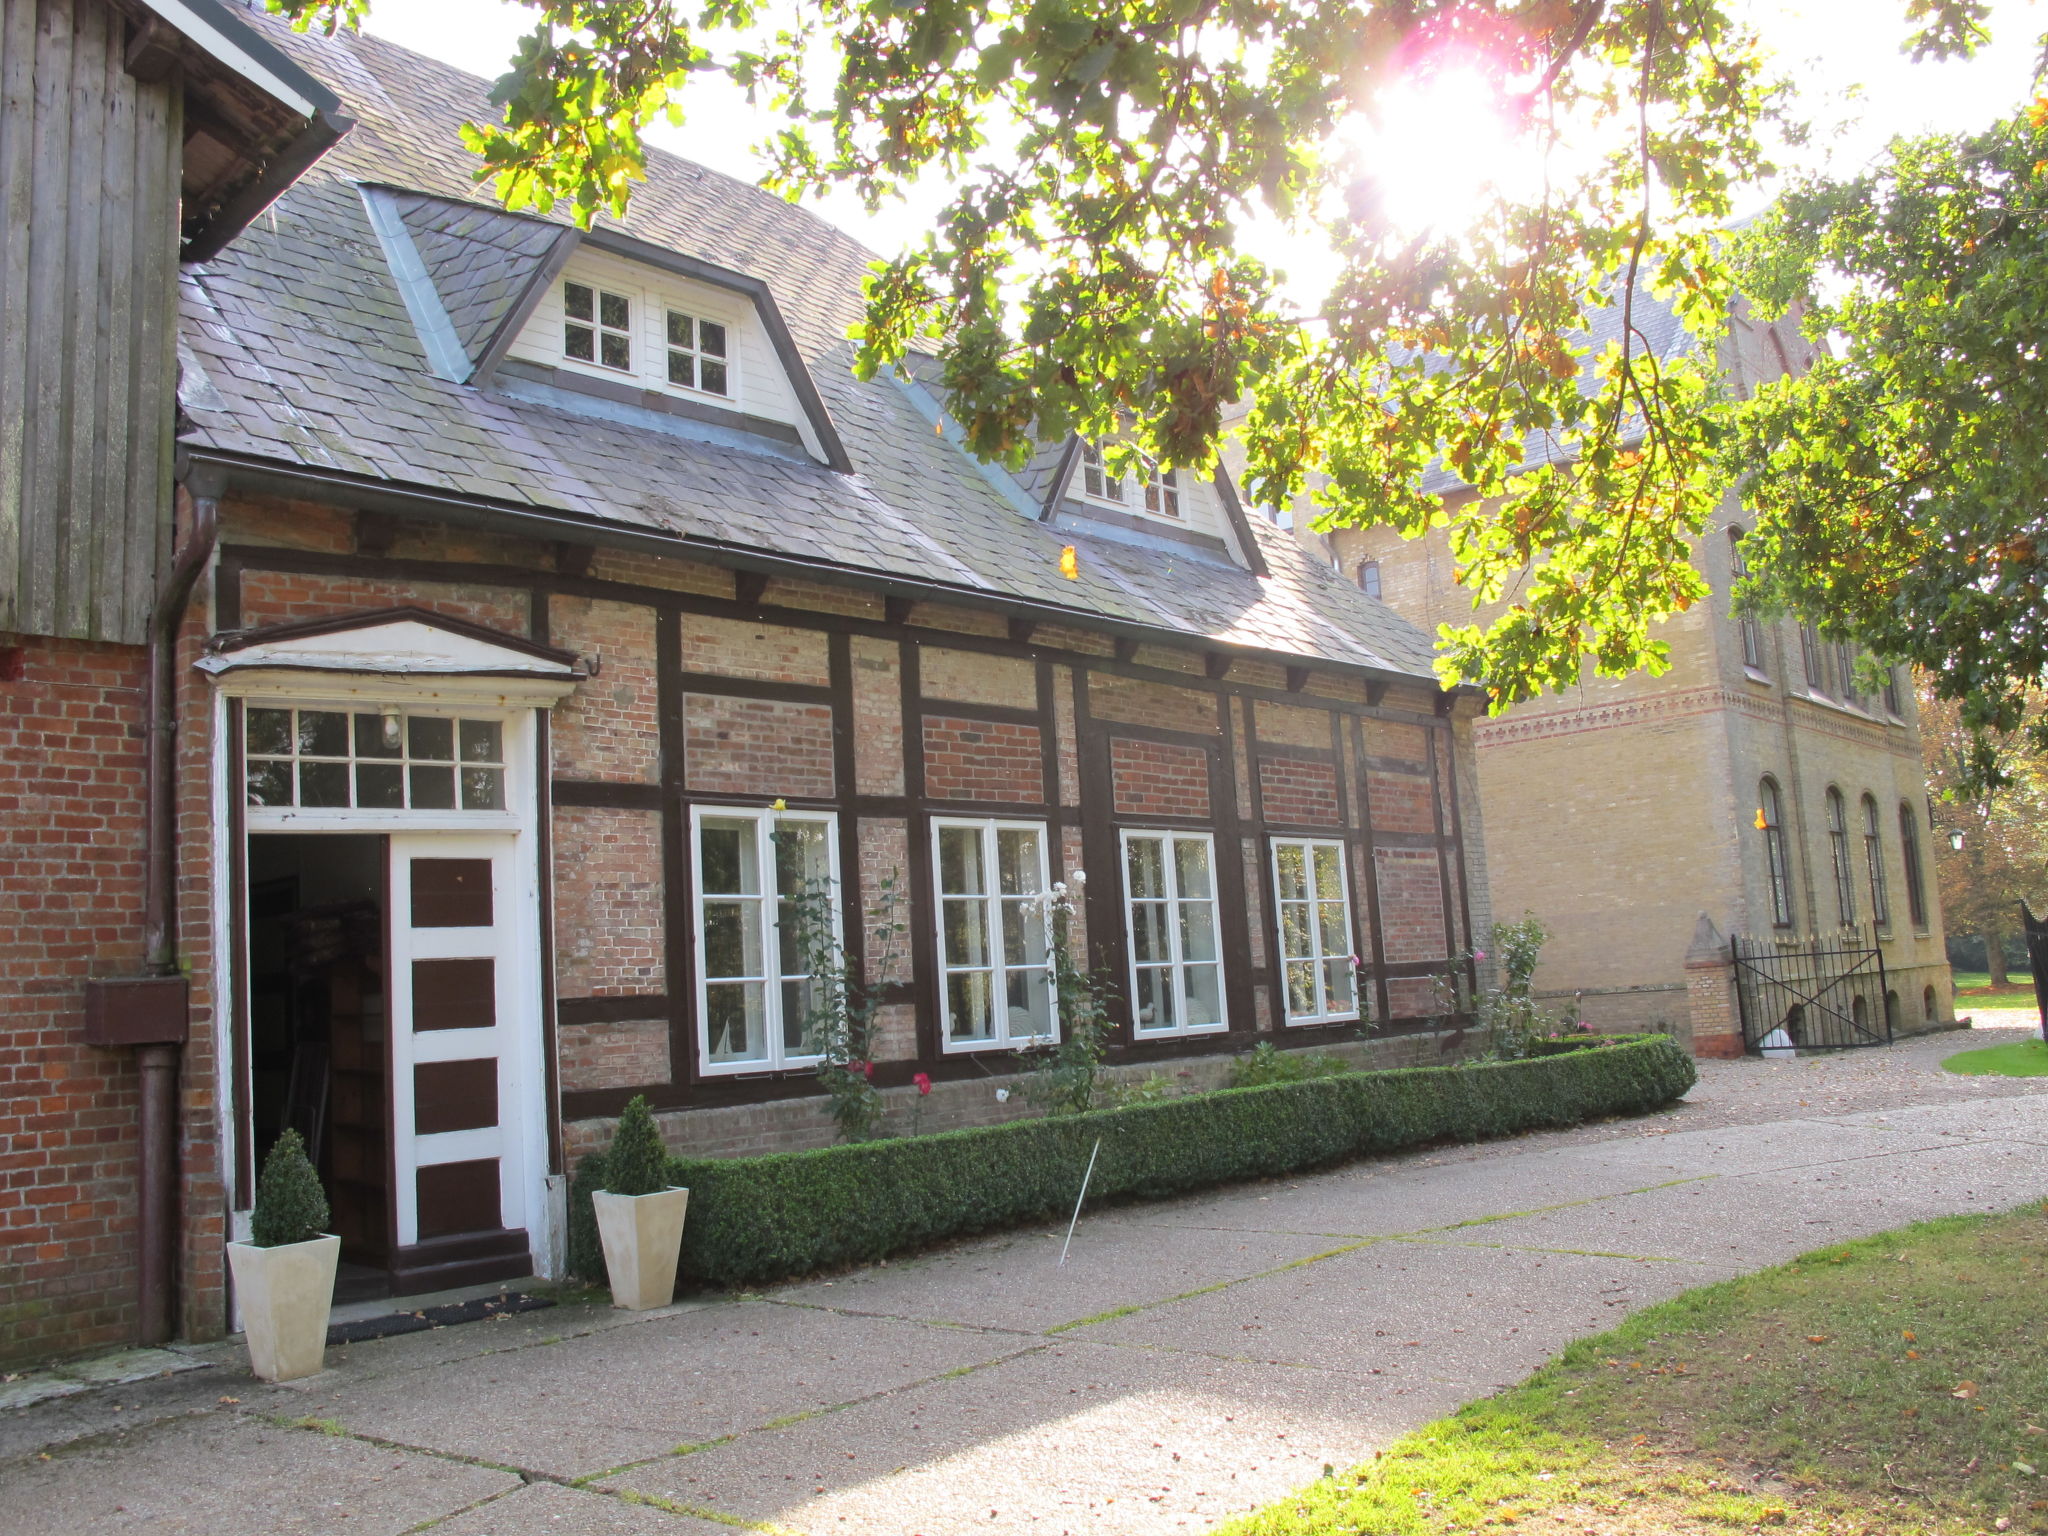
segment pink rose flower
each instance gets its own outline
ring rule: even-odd
[[[927,1095],[931,1092],[932,1081],[928,1073],[920,1072],[913,1076],[913,1081],[920,1095]]]

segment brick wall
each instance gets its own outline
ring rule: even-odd
[[[651,812],[605,808],[557,807],[553,815],[556,992],[563,997],[617,996],[660,993],[664,986],[664,930],[660,816]]]
[[[81,1040],[83,983],[89,975],[135,973],[142,963],[142,651],[134,648],[0,635],[0,893],[0,1175],[0,1364],[128,1340],[133,1332],[137,1080],[131,1052],[89,1048]]]
[[[1110,748],[1115,810],[1120,814],[1208,817],[1211,805],[1207,754],[1197,747],[1113,737]]]
[[[416,607],[514,634],[527,633],[530,606],[524,592],[478,586],[252,570],[244,575],[241,586],[241,625],[246,628],[403,606]]]
[[[1029,659],[927,646],[920,651],[919,671],[922,693],[929,698],[1008,707],[1032,707],[1036,699],[1036,669]]]
[[[1432,850],[1381,847],[1374,851],[1385,959],[1390,965],[1445,958],[1447,950],[1439,856]]]
[[[558,596],[549,600],[550,642],[596,663],[597,672],[552,710],[550,732],[555,773],[570,777],[642,782],[656,781],[660,765],[657,706],[655,622],[652,610],[640,605]]]
[[[923,727],[925,794],[932,799],[1017,804],[1042,803],[1045,791],[1041,734],[1036,726],[945,716],[926,716]]]
[[[834,795],[833,722],[830,706],[693,694],[684,698],[685,777],[690,789],[701,792],[828,798]]]
[[[1376,831],[1430,833],[1435,831],[1430,780],[1422,775],[1393,772],[1375,768],[1367,771],[1367,792],[1372,823]]]
[[[682,662],[687,670],[737,677],[820,686],[829,684],[828,640],[821,631],[687,614],[681,628]]]
[[[1287,825],[1336,826],[1339,822],[1336,771],[1331,763],[1312,759],[1264,756],[1258,760],[1264,818],[1269,822]]]
[[[1089,712],[1094,718],[1213,736],[1218,730],[1218,710],[1214,696],[1191,689],[1096,672],[1088,678]]]
[[[563,1091],[652,1086],[670,1081],[670,1027],[665,1019],[578,1024],[564,1023],[557,1028],[560,1080]]]

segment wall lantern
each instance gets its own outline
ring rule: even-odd
[[[1965,834],[1961,829],[1955,829],[1948,832],[1948,841],[1952,851],[1960,852],[1964,846]]]

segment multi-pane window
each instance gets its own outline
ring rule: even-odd
[[[1917,834],[1917,823],[1911,806],[1901,802],[1898,813],[1903,869],[1910,921],[1916,929],[1926,928],[1927,918],[1922,873],[1922,863]]]
[[[495,719],[465,719],[401,713],[251,706],[244,717],[245,795],[250,806],[335,809],[499,811],[505,809],[503,722]]]
[[[1845,802],[1838,789],[1831,787],[1826,792],[1826,818],[1839,919],[1846,928],[1855,922],[1854,878]]]
[[[1357,586],[1369,597],[1380,598],[1382,594],[1380,565],[1377,560],[1368,559],[1361,563],[1357,571]]]
[[[776,1070],[817,1060],[806,1035],[813,987],[806,958],[805,922],[831,924],[832,933],[813,937],[836,945],[838,918],[831,815],[699,807],[693,815],[698,966],[697,991],[701,1061],[707,1074]]]
[[[1879,928],[1888,928],[1890,923],[1887,882],[1881,836],[1881,820],[1878,804],[1873,795],[1865,794],[1862,799],[1864,830],[1863,835],[1868,883],[1874,921]]]
[[[565,356],[622,371],[632,371],[632,301],[627,296],[585,283],[567,280],[563,287],[564,332],[563,341]]]
[[[728,337],[726,325],[669,308],[666,318],[667,378],[671,384],[719,395],[729,395],[727,360]]]
[[[1833,646],[1836,670],[1839,677],[1840,698],[1845,703],[1858,708],[1862,707],[1861,693],[1856,674],[1858,653],[1855,647],[1845,644]]]
[[[1826,695],[1832,691],[1826,673],[1826,651],[1820,639],[1817,627],[1810,623],[1802,623],[1799,627],[1803,668],[1807,688],[1810,693]]]
[[[1014,1045],[1053,1037],[1055,1024],[1050,968],[1047,854],[1043,824],[943,818],[933,825],[944,1048],[950,1051]]]
[[[1355,1020],[1359,1016],[1345,850],[1341,842],[1309,839],[1274,839],[1272,854],[1288,1024],[1308,1024]]]
[[[1134,1031],[1143,1037],[1224,1029],[1222,970],[1217,928],[1213,840],[1208,834],[1125,831],[1123,838],[1126,878],[1127,926],[1132,968],[1131,1008]]]
[[[1180,517],[1180,495],[1176,472],[1170,469],[1162,470],[1148,463],[1140,463],[1136,471],[1138,483],[1134,492],[1124,477],[1109,472],[1098,445],[1084,442],[1082,446],[1083,475],[1082,482],[1085,496],[1119,506],[1136,505],[1153,514],[1172,517]]]
[[[1884,672],[1882,686],[1882,700],[1887,711],[1894,717],[1903,718],[1903,713],[1897,668],[1889,665]]]
[[[1738,628],[1741,642],[1743,663],[1750,671],[1764,671],[1762,640],[1759,624],[1753,616],[1745,614],[1738,616]],[[1746,558],[1742,550],[1743,531],[1740,527],[1730,527],[1728,531],[1731,547],[1732,571],[1732,584],[1738,584],[1748,576]]]
[[[1774,780],[1767,777],[1760,782],[1756,828],[1763,835],[1773,923],[1775,927],[1788,928],[1792,926],[1792,890],[1788,848],[1782,822],[1779,788]]]

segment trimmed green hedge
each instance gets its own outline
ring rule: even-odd
[[[1628,1042],[1650,1037],[1639,1035],[1599,1035],[1582,1033],[1549,1038],[1541,1038],[1530,1041],[1530,1055],[1539,1057],[1558,1055],[1600,1046]]]
[[[1072,1209],[1095,1138],[1103,1142],[1088,1201],[1158,1198],[1247,1178],[1278,1175],[1443,1140],[1468,1141],[1576,1124],[1594,1117],[1645,1112],[1679,1098],[1697,1079],[1691,1058],[1669,1037],[1648,1035],[1602,1048],[1520,1061],[1369,1072],[1234,1089],[1100,1111],[780,1154],[730,1159],[670,1159],[669,1181],[691,1189],[680,1273],[689,1282],[727,1287],[755,1284],[877,1260],[951,1238],[1054,1217]],[[599,1280],[604,1274],[590,1194],[603,1186],[603,1154],[591,1154],[579,1167],[572,1187],[569,1260],[574,1273]]]

